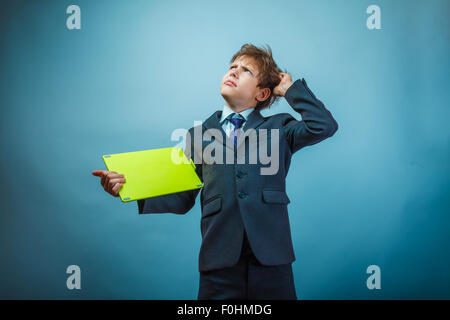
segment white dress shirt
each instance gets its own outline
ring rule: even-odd
[[[231,113],[235,113],[232,109],[225,104],[223,108],[222,115],[220,121],[221,124],[223,129],[229,138],[231,132],[234,128],[234,125],[230,122],[232,121],[224,121]],[[244,117],[245,121],[247,121],[249,115],[254,109],[255,108],[250,108],[238,113]],[[244,122],[242,126],[244,126],[245,122]]]

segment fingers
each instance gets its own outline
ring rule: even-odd
[[[109,179],[108,188],[109,190],[113,191],[113,189],[116,185],[120,183],[121,184],[125,183],[125,178],[115,178],[110,180]]]
[[[105,191],[108,191],[107,188],[106,189],[109,179],[109,177],[112,173],[112,171],[105,171],[103,177],[102,175],[101,184],[105,189]]]
[[[290,78],[291,76],[289,73],[281,72],[280,71],[279,76],[281,80],[285,78],[286,76],[286,78]]]
[[[118,197],[119,194],[118,193],[123,184],[121,183],[116,183],[114,187],[112,189],[112,195],[116,197]]]
[[[114,171],[99,170],[95,170],[91,172],[93,175],[101,177],[101,184],[106,192],[107,192],[117,197],[120,189],[126,181],[126,180],[123,174],[118,174],[118,173]]]
[[[123,177],[123,175],[120,176],[109,180],[109,184],[111,184],[115,185],[117,183],[123,183],[127,180]]]
[[[110,173],[106,176],[105,180],[105,184],[104,187],[107,192],[112,193],[112,191],[114,187],[117,183],[123,183],[126,181],[123,174],[111,173]]]

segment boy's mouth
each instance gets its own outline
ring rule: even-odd
[[[237,87],[237,86],[234,82],[230,80],[226,80],[224,84],[231,85],[229,86]]]

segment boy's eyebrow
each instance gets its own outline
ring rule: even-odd
[[[249,70],[253,73],[255,72],[250,68],[245,66],[242,66],[243,68]],[[236,63],[232,63],[230,67],[235,66],[236,66]]]

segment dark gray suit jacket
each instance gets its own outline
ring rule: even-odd
[[[306,146],[315,144],[333,135],[338,130],[338,124],[320,100],[318,100],[308,87],[304,79],[299,79],[285,92],[285,98],[291,107],[302,116],[302,120],[298,121],[288,113],[282,113],[264,118],[256,109],[250,114],[243,128],[244,132],[252,128],[258,133],[263,129],[279,129],[279,169],[275,175],[261,175],[260,169],[269,165],[249,163],[247,151],[244,163],[223,164],[207,163],[201,159],[205,147],[214,142],[223,147],[223,159],[225,159],[227,137],[219,122],[222,111],[217,111],[198,127],[203,131],[214,128],[223,134],[223,139],[215,137],[210,141],[203,141],[196,145],[194,141],[194,128],[190,129],[186,145],[185,154],[196,162],[196,171],[205,185],[201,190],[201,208],[202,212],[201,225],[202,242],[199,257],[199,270],[204,271],[233,266],[239,260],[245,227],[248,240],[256,258],[264,265],[277,265],[295,262],[287,207],[290,202],[285,190],[285,180],[290,164],[292,154]],[[200,189],[196,189],[162,196],[138,200],[139,213],[170,213],[185,214],[193,207]],[[236,149],[245,147],[248,151],[252,139],[242,139]],[[269,154],[271,149],[271,137],[268,132],[267,147]]]

